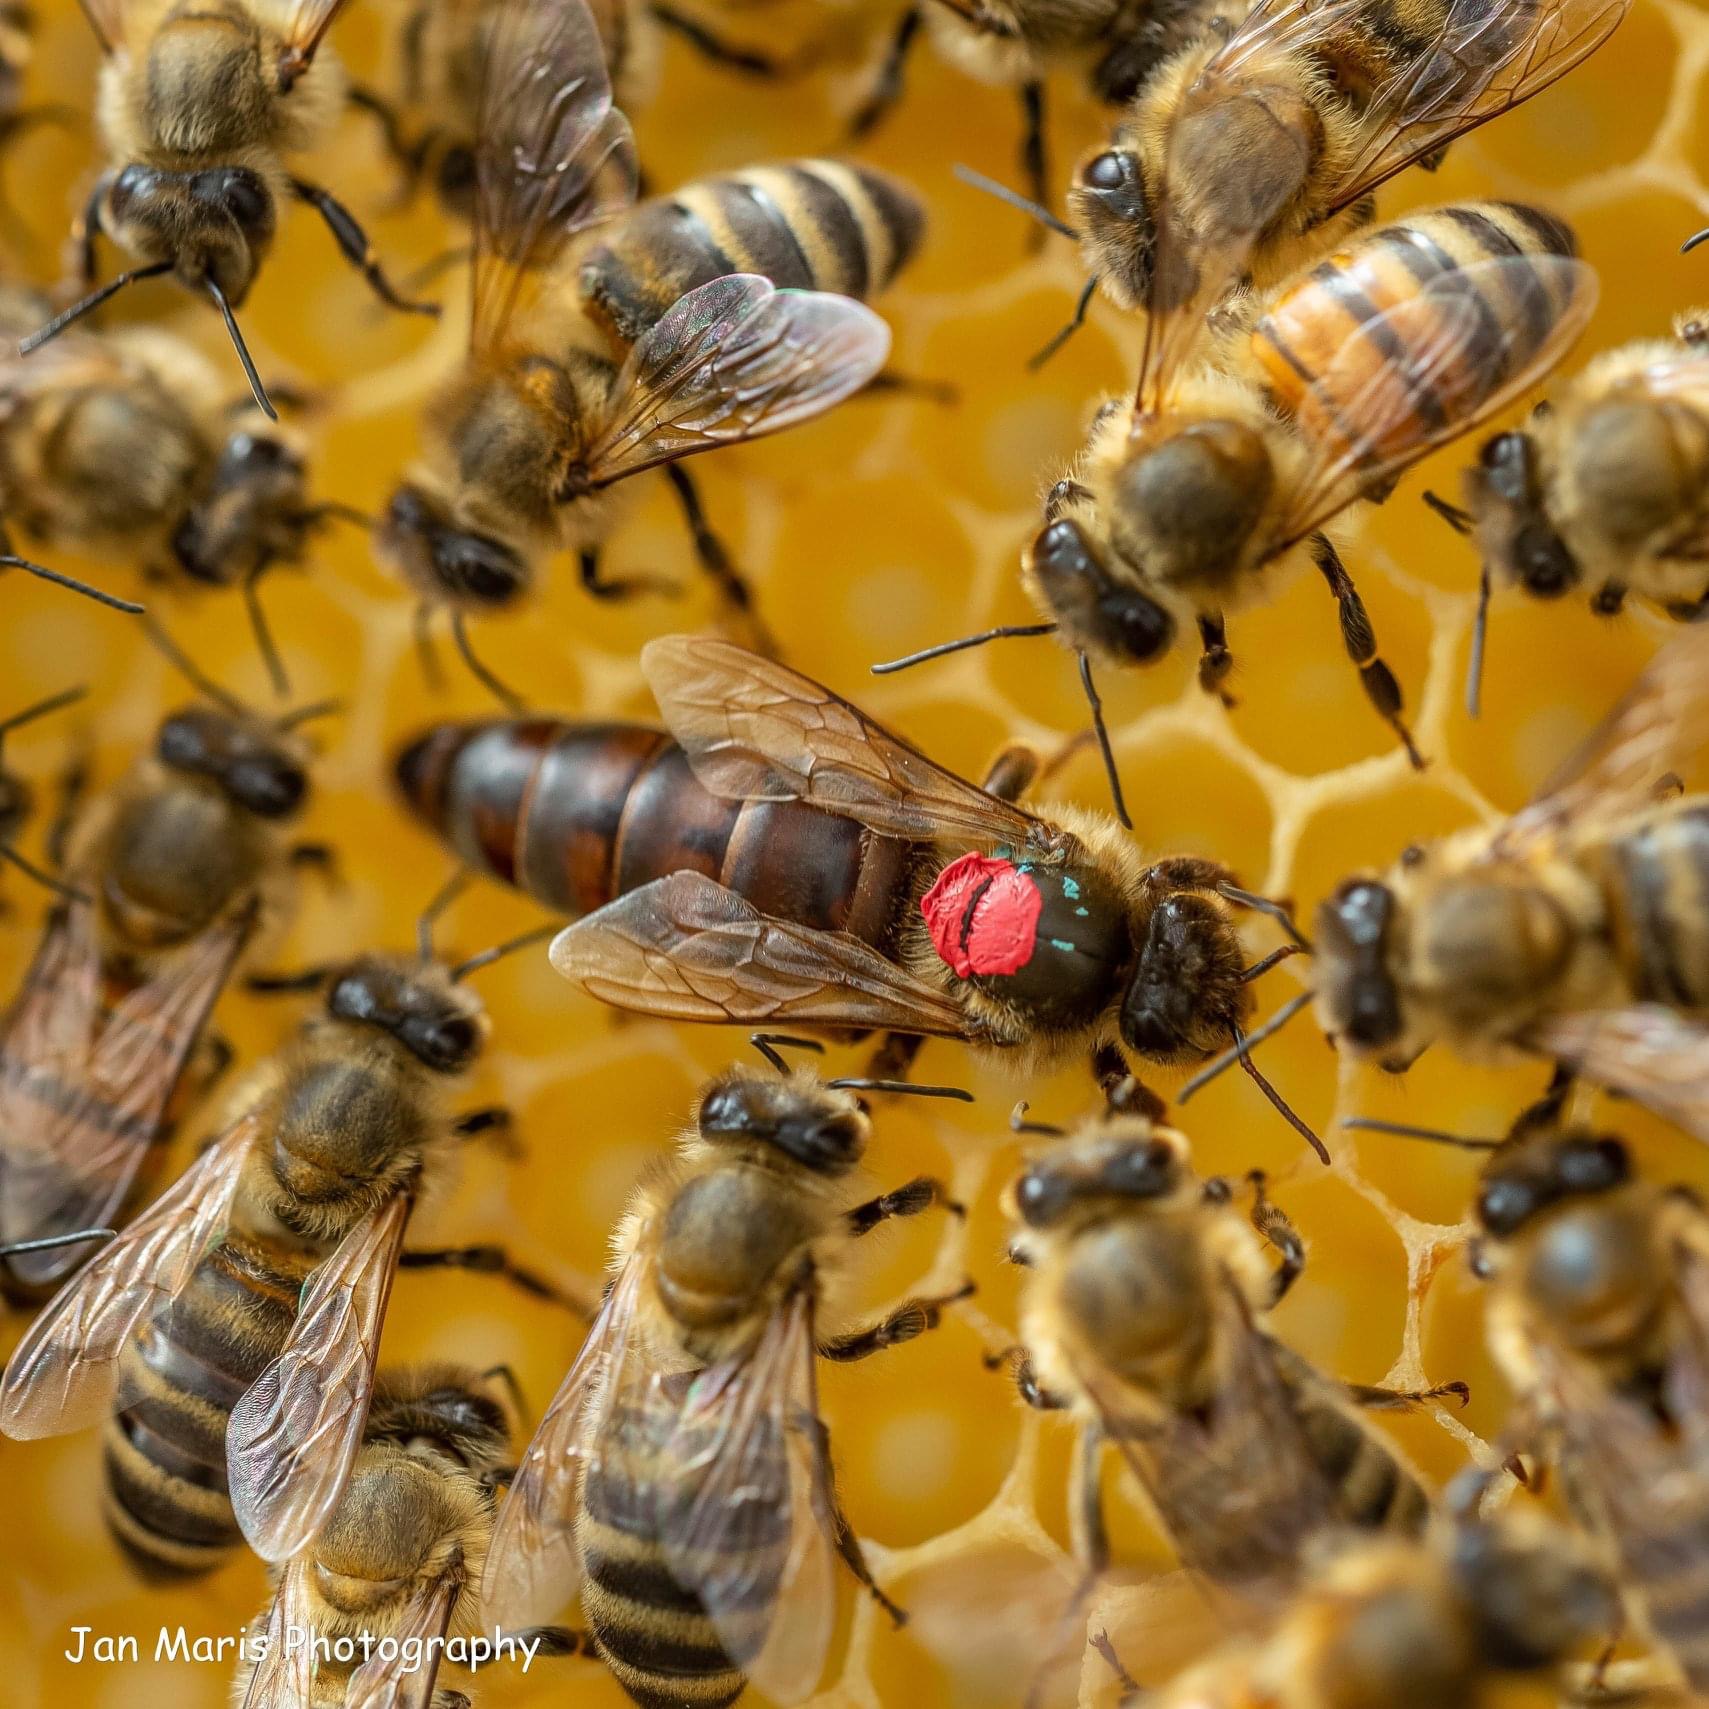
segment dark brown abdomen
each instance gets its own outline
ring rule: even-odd
[[[1616,944],[1635,999],[1692,1011],[1709,1010],[1709,803],[1699,798],[1685,798],[1651,812],[1638,826],[1603,846],[1600,862]]]
[[[913,845],[874,835],[854,821],[796,802],[736,802],[713,796],[696,780],[678,743],[661,732],[638,726],[527,720],[437,725],[407,746],[396,760],[396,776],[412,809],[468,864],[567,914],[581,916],[644,884],[679,871],[695,871],[739,893],[764,913],[816,929],[846,931],[881,950],[890,949],[910,891]]]
[[[760,273],[779,287],[836,292],[864,300],[884,288],[916,249],[924,220],[921,203],[901,182],[867,167],[836,160],[805,159],[694,181],[672,194],[644,202],[615,224],[582,265],[579,282],[584,299],[619,338],[631,343],[688,290],[733,273]]]

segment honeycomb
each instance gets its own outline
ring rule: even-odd
[[[1133,370],[1136,331],[1101,303],[1084,331],[1036,378],[1021,363],[1066,317],[1079,276],[1061,240],[1031,250],[1019,219],[953,178],[953,161],[1013,179],[1018,106],[921,52],[902,106],[865,152],[918,184],[932,210],[925,252],[881,306],[896,330],[896,367],[957,385],[960,401],[856,400],[819,424],[697,465],[710,512],[747,567],[792,662],[865,703],[948,764],[973,773],[1008,738],[1057,749],[1085,720],[1070,659],[1046,641],[1008,642],[881,682],[868,664],[982,626],[1030,619],[1015,572],[1043,487],[1074,448],[1095,400]],[[1186,657],[1103,686],[1136,832],[1150,848],[1220,856],[1253,885],[1309,910],[1348,870],[1388,860],[1404,842],[1511,811],[1595,720],[1655,648],[1666,626],[1637,609],[1615,621],[1497,596],[1482,722],[1460,705],[1477,565],[1419,503],[1427,484],[1452,492],[1463,452],[1450,448],[1403,485],[1347,552],[1432,764],[1414,775],[1364,701],[1321,586],[1303,575],[1229,626],[1239,664],[1231,712],[1197,693]],[[820,1379],[847,1505],[885,1587],[913,1613],[900,1633],[848,1585],[823,1704],[991,1709],[1020,1701],[1058,1645],[1075,1532],[1070,1426],[1026,1411],[980,1357],[1009,1343],[1018,1290],[996,1201],[1021,1156],[1005,1115],[1023,1089],[1039,1118],[1070,1120],[1089,1099],[1075,1076],[1022,1088],[935,1042],[917,1072],[976,1090],[972,1107],[894,1100],[879,1111],[870,1167],[882,1185],[937,1172],[970,1208],[965,1224],[929,1214],[872,1243],[872,1306],[974,1277],[980,1292],[931,1336]],[[1500,1428],[1507,1399],[1482,1350],[1480,1304],[1460,1254],[1475,1158],[1338,1129],[1353,1111],[1495,1134],[1542,1083],[1539,1067],[1473,1072],[1432,1054],[1399,1083],[1341,1063],[1304,1018],[1262,1048],[1266,1072],[1331,1145],[1333,1167],[1320,1167],[1239,1073],[1223,1076],[1184,1112],[1204,1173],[1265,1168],[1311,1245],[1307,1274],[1277,1315],[1281,1334],[1329,1370],[1362,1382],[1472,1384],[1465,1412],[1384,1420],[1432,1477],[1446,1478]],[[1705,260],[1676,250],[1709,215],[1709,18],[1688,0],[1638,0],[1611,45],[1563,84],[1385,191],[1384,213],[1471,194],[1538,198],[1572,219],[1603,278],[1603,301],[1576,357],[1664,326],[1702,297]],[[417,1223],[423,1243],[504,1239],[522,1260],[590,1283],[634,1177],[672,1143],[701,1079],[747,1049],[736,1032],[619,1021],[563,986],[537,953],[479,976],[496,1021],[495,1048],[470,1101],[511,1103],[527,1153],[514,1163],[473,1148],[458,1190]],[[402,947],[448,861],[398,810],[385,783],[390,750],[429,719],[490,710],[461,671],[435,696],[413,657],[409,604],[352,528],[327,535],[308,573],[270,581],[265,597],[300,700],[338,695],[306,830],[341,849],[342,883],[310,889],[277,964],[292,967],[359,943]],[[263,1569],[246,1557],[191,1588],[139,1589],[102,1532],[94,1436],[1,1446],[0,1661],[8,1702],[72,1709],[207,1709],[226,1700],[228,1666],[149,1660],[159,1628],[234,1635],[265,1603]],[[308,213],[291,215],[245,317],[263,371],[305,387],[320,492],[373,511],[414,449],[421,398],[457,358],[464,324],[456,274],[438,326],[379,312]],[[812,75],[759,88],[667,44],[658,97],[633,116],[651,183],[834,146],[892,18],[801,3],[727,9],[728,33],[773,44],[832,33]],[[43,785],[80,749],[110,781],[185,686],[126,621],[14,575],[4,586],[0,713],[77,681],[93,686],[88,705],[13,738],[7,761]],[[571,715],[650,716],[635,657],[647,636],[714,618],[662,481],[618,535],[610,566],[680,573],[682,597],[601,608],[561,575],[528,614],[477,628],[483,653],[536,704]],[[384,1357],[509,1361],[537,1414],[578,1347],[579,1324],[488,1279],[416,1273],[398,1283]],[[1089,1611],[1142,1681],[1158,1681],[1214,1637],[1125,1480],[1106,1471],[1119,1570]],[[5,160],[11,266],[45,280],[94,158],[87,127],[32,131]],[[400,274],[447,241],[430,206],[404,207],[370,125],[354,114],[317,170],[363,217]],[[236,600],[160,594],[154,604],[200,664],[260,704],[268,687]],[[46,0],[32,93],[87,108],[97,51],[71,0]],[[625,1701],[594,1663],[579,1660],[480,1675],[477,1703],[502,1707],[572,1690],[588,1709]],[[443,944],[467,953],[534,922],[527,903],[490,889],[471,893],[440,931]],[[1709,1187],[1709,1159],[1662,1124],[1625,1105],[1611,1112],[1652,1171]],[[231,995],[219,1015],[245,1063],[280,1045],[302,1002]],[[337,44],[358,73],[384,84],[397,12],[370,0],[339,21]],[[1070,85],[1051,91],[1056,180],[1105,121]],[[35,934],[39,899],[6,873],[0,975],[14,986]],[[234,373],[212,316],[151,284],[123,312],[171,319]],[[1112,1702],[1104,1663],[1070,1643],[1048,1676],[1050,1701]],[[141,1636],[141,1662],[105,1666],[64,1660],[73,1625]],[[1104,804],[1098,761],[1081,749],[1053,776],[1047,797]],[[134,592],[134,567],[59,558],[67,569]],[[1296,960],[1263,982],[1267,1013],[1310,971]]]

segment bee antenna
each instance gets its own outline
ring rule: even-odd
[[[1474,719],[1479,717],[1481,712],[1481,685],[1486,647],[1488,615],[1491,595],[1491,577],[1488,562],[1481,565],[1477,606],[1474,621],[1466,687],[1466,705],[1468,713]]]
[[[152,643],[198,692],[232,712],[244,716],[251,716],[251,709],[235,695],[215,682],[198,667],[152,615],[145,613],[143,619],[145,629]]]
[[[1100,281],[1100,276],[1094,273],[1085,281],[1070,318],[1060,330],[1026,361],[1028,372],[1036,372],[1044,366],[1083,325]]]
[[[18,352],[21,357],[26,357],[83,317],[97,309],[121,291],[135,283],[167,273],[174,264],[168,260],[123,272],[113,280],[91,292],[18,343]]]
[[[76,1230],[22,1241],[0,1244],[0,1257],[51,1250],[90,1241],[108,1241],[116,1238],[116,1230],[106,1227]]]
[[[1312,1000],[1313,992],[1305,989],[1286,1002],[1268,1020],[1248,1034],[1233,1027],[1235,1043],[1209,1062],[1180,1089],[1176,1101],[1183,1105],[1206,1085],[1238,1062],[1253,1076],[1269,1100],[1309,1142],[1326,1165],[1331,1161],[1322,1142],[1290,1109],[1250,1061],[1249,1054],[1253,1048],[1276,1033]]]
[[[87,686],[79,685],[41,700],[11,715],[0,721],[0,739],[13,730],[59,710],[86,697],[89,692]]]
[[[281,715],[276,722],[276,729],[285,732],[294,730],[306,723],[322,717],[342,713],[345,709],[345,703],[342,699],[334,697],[310,703]]]
[[[450,625],[455,645],[466,666],[479,683],[484,687],[515,717],[528,712],[527,703],[476,656],[468,636],[464,614],[460,609],[453,609]]]
[[[1688,253],[1709,239],[1709,228],[1705,228],[1692,235],[1681,246],[1680,254]]]
[[[750,1045],[758,1051],[771,1067],[780,1073],[788,1073],[789,1065],[776,1047],[781,1046],[808,1050],[822,1055],[826,1046],[820,1041],[792,1035],[762,1032],[750,1035]]]
[[[1054,621],[1035,624],[998,626],[985,631],[933,646],[891,661],[870,666],[871,674],[881,675],[892,674],[924,662],[983,645],[996,639],[1036,637],[1055,633],[1058,627]]]
[[[210,275],[203,279],[203,285],[221,313],[231,342],[242,366],[256,404],[270,420],[278,421],[278,414],[268,395],[243,338],[230,303],[217,281]]]
[[[259,598],[259,582],[272,564],[264,563],[257,566],[245,579],[243,585],[243,600],[253,633],[276,696],[282,700],[290,694],[290,682]]]
[[[356,507],[337,500],[324,500],[306,508],[300,515],[301,520],[311,523],[327,520],[342,521],[370,532],[377,526],[377,519]]]
[[[132,615],[142,615],[145,609],[141,604],[114,596],[80,580],[11,553],[2,553],[0,557],[0,568],[8,567],[21,569],[38,578],[68,589],[107,607]]]
[[[1030,1106],[1026,1100],[1019,1100],[1010,1111],[1009,1124],[1011,1131],[1017,1134],[1056,1138],[1066,1137],[1066,1129],[1058,1125],[1024,1119]]]
[[[1095,686],[1088,654],[1082,650],[1078,655],[1080,678],[1092,717],[1093,727],[1105,768],[1116,816],[1123,828],[1131,831],[1133,827],[1124,799],[1116,760],[1103,717],[1102,703]]]
[[[1238,1058],[1241,1066],[1269,1102],[1308,1143],[1325,1166],[1331,1166],[1331,1157],[1322,1140],[1308,1124],[1303,1121],[1261,1071],[1248,1053],[1242,1052]],[[1235,1027],[1236,1044],[1243,1042],[1245,1036]]]
[[[1464,536],[1472,532],[1472,514],[1463,508],[1452,503],[1427,489],[1421,496],[1427,507],[1440,517],[1457,533]]]
[[[38,885],[66,901],[87,904],[93,899],[85,892],[66,884],[31,861],[9,843],[0,842],[0,859],[12,865]]]
[[[552,922],[526,931],[476,954],[451,969],[450,977],[451,983],[459,983],[468,975],[480,970],[509,955],[555,935],[562,929],[561,922]]]
[[[953,1086],[920,1084],[904,1080],[845,1077],[826,1082],[828,1088],[947,1099],[965,1102],[975,1101],[973,1092]]]
[[[1492,1151],[1502,1148],[1505,1140],[1459,1135],[1443,1130],[1367,1117],[1347,1117],[1339,1124],[1345,1129],[1367,1131],[1475,1151]]]
[[[1298,927],[1289,908],[1277,900],[1226,881],[1216,885],[1218,893],[1237,905],[1265,915],[1277,921],[1301,953],[1312,954],[1314,950],[1311,942]]]
[[[1072,240],[1079,240],[1079,232],[1048,209],[998,181],[958,162],[953,165],[954,175],[967,185],[995,197],[1015,209],[1027,215],[1048,229]]]
[[[471,875],[467,867],[458,866],[425,906],[417,922],[417,945],[419,958],[424,964],[434,959],[432,938],[433,928],[438,919],[455,901],[470,882]]]

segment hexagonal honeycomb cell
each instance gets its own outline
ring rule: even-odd
[[[959,400],[857,399],[820,424],[701,462],[702,491],[795,665],[858,699],[952,766],[973,774],[1006,739],[1061,747],[1085,722],[1071,659],[1047,641],[1009,641],[895,678],[869,677],[872,662],[988,624],[1029,620],[1016,569],[1039,506],[1100,396],[1130,383],[1139,332],[1100,302],[1083,334],[1037,375],[1023,363],[1067,315],[1080,279],[1061,239],[1031,248],[1021,220],[953,177],[956,162],[1012,179],[1019,115],[1011,92],[973,84],[921,52],[900,109],[862,152],[917,184],[931,210],[924,253],[880,306],[895,328],[897,368],[959,387]],[[1231,619],[1236,707],[1202,698],[1182,660],[1102,686],[1141,841],[1216,855],[1305,916],[1339,878],[1424,836],[1514,809],[1623,689],[1666,629],[1638,609],[1614,622],[1496,595],[1484,716],[1473,726],[1460,701],[1478,568],[1469,549],[1424,510],[1423,490],[1455,491],[1465,448],[1450,448],[1407,479],[1346,550],[1432,763],[1414,776],[1361,696],[1317,578],[1285,579],[1269,606]],[[917,1072],[974,1088],[976,1105],[882,1106],[870,1163],[881,1183],[938,1172],[971,1208],[966,1223],[923,1217],[873,1254],[872,1303],[972,1276],[981,1291],[937,1332],[822,1382],[845,1498],[882,1582],[913,1614],[900,1633],[848,1584],[821,1705],[997,1709],[1022,1702],[1055,1646],[1077,1524],[1069,1425],[1026,1411],[985,1359],[1011,1342],[1017,1290],[996,1198],[1023,1154],[1005,1119],[1022,1091],[1042,1118],[1072,1119],[1089,1095],[1074,1074],[1021,1088],[948,1044],[929,1045]],[[1493,1133],[1540,1087],[1541,1071],[1471,1072],[1432,1056],[1398,1084],[1340,1061],[1304,1018],[1265,1047],[1267,1071],[1328,1140],[1334,1164],[1321,1169],[1242,1075],[1225,1075],[1183,1114],[1205,1173],[1263,1167],[1310,1242],[1310,1265],[1278,1328],[1327,1368],[1363,1382],[1472,1382],[1466,1413],[1396,1420],[1395,1433],[1433,1477],[1444,1478],[1501,1425],[1506,1399],[1481,1347],[1479,1299],[1458,1253],[1475,1160],[1338,1127],[1354,1111]],[[1538,199],[1574,220],[1603,279],[1602,303],[1572,366],[1708,297],[1705,255],[1679,256],[1679,242],[1709,215],[1709,16],[1686,0],[1638,0],[1614,43],[1560,85],[1382,192],[1383,214],[1473,194]],[[746,1049],[737,1033],[621,1020],[568,990],[536,956],[482,976],[496,1043],[475,1095],[512,1104],[526,1154],[515,1162],[473,1152],[457,1190],[420,1219],[427,1243],[505,1238],[527,1262],[592,1283],[634,1177],[668,1150],[700,1081]],[[428,719],[489,710],[461,672],[436,695],[417,668],[410,605],[352,528],[320,541],[308,572],[270,580],[265,599],[300,700],[337,696],[306,829],[340,848],[343,879],[307,900],[276,961],[293,966],[356,943],[403,947],[448,862],[390,798],[387,753]],[[0,1654],[8,1702],[68,1709],[211,1709],[227,1701],[230,1666],[149,1659],[158,1629],[233,1636],[264,1607],[265,1574],[247,1557],[190,1587],[142,1587],[111,1548],[98,1516],[99,1445],[88,1433],[45,1445],[0,1441]],[[245,320],[263,370],[304,388],[318,491],[372,512],[416,449],[420,402],[460,354],[464,284],[449,272],[440,324],[380,313],[306,211],[288,218]],[[720,7],[725,32],[769,45],[830,35],[810,74],[774,87],[743,82],[668,41],[659,96],[633,117],[652,186],[769,157],[834,149],[895,17],[867,1]],[[534,703],[568,715],[649,716],[635,654],[650,634],[705,625],[715,614],[660,482],[615,539],[611,567],[680,576],[680,597],[601,607],[561,572],[527,613],[480,628],[482,650]],[[7,760],[43,786],[77,753],[108,783],[185,689],[134,626],[13,575],[0,628],[0,712],[78,681],[92,686],[87,706],[9,741]],[[510,1364],[536,1412],[553,1392],[581,1337],[573,1318],[477,1277],[405,1275],[392,1299],[384,1356]],[[1134,1493],[1111,1466],[1105,1473],[1120,1570],[1089,1608],[1142,1681],[1158,1681],[1215,1636]],[[31,131],[7,155],[12,267],[48,279],[95,159],[83,121]],[[432,258],[448,233],[425,199],[403,206],[370,122],[353,113],[315,169],[362,217],[398,272]],[[236,601],[155,591],[155,607],[201,666],[260,703],[268,687]],[[46,0],[31,97],[88,109],[98,50],[69,0]],[[478,1709],[565,1699],[615,1709],[626,1700],[592,1661],[481,1674]],[[402,6],[362,0],[336,26],[340,50],[359,75],[385,87]],[[1656,1171],[1709,1188],[1709,1158],[1628,1104],[1609,1110]],[[534,921],[519,898],[477,889],[442,928],[447,944],[473,951]],[[220,1021],[246,1063],[281,1045],[303,1009],[230,995]],[[1065,81],[1051,87],[1050,141],[1058,178],[1107,118]],[[39,900],[6,872],[0,976],[14,988],[34,940]],[[149,284],[121,312],[168,319],[230,368],[214,317]],[[1113,1703],[1114,1684],[1096,1655],[1068,1656],[1049,1676],[1046,1702]],[[72,1627],[142,1635],[137,1665],[69,1664]],[[1105,804],[1096,756],[1078,752],[1053,778],[1046,797]],[[134,592],[135,567],[65,558],[65,568]],[[1308,975],[1302,957],[1267,980],[1266,1013]],[[209,1124],[204,1112],[178,1139],[180,1161]]]

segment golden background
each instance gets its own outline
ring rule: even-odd
[[[1015,570],[1038,506],[1103,389],[1125,385],[1137,339],[1107,306],[1040,377],[1021,363],[1065,317],[1080,275],[1062,239],[1028,256],[1022,220],[952,178],[956,159],[1012,182],[1018,118],[1012,94],[972,83],[921,49],[901,108],[864,154],[914,180],[932,210],[923,254],[880,306],[895,328],[897,367],[957,382],[960,404],[858,399],[820,424],[695,465],[712,518],[750,570],[790,661],[868,704],[948,764],[972,773],[1009,737],[1055,746],[1085,721],[1071,660],[1048,642],[1011,642],[880,683],[869,663],[991,623],[1029,620]],[[1642,612],[1597,621],[1582,604],[1494,603],[1483,721],[1471,725],[1460,702],[1477,564],[1418,500],[1426,484],[1452,493],[1465,451],[1453,448],[1404,484],[1347,554],[1432,766],[1414,776],[1363,698],[1318,578],[1300,576],[1230,624],[1239,705],[1229,714],[1195,691],[1186,653],[1147,675],[1102,681],[1138,834],[1150,848],[1222,856],[1255,886],[1311,909],[1339,877],[1418,838],[1514,808],[1629,681],[1668,626]],[[887,1589],[914,1612],[900,1635],[848,1583],[824,1704],[990,1706],[1019,1702],[1050,1639],[1069,1570],[1069,1426],[1029,1414],[979,1356],[1009,1341],[1017,1287],[995,1201],[1020,1154],[1004,1123],[1018,1087],[936,1043],[918,1073],[975,1087],[971,1110],[904,1102],[880,1111],[869,1165],[881,1186],[937,1171],[973,1209],[964,1227],[930,1214],[873,1243],[873,1304],[974,1275],[981,1293],[937,1333],[821,1380],[848,1509]],[[1282,1334],[1329,1369],[1359,1381],[1472,1383],[1464,1415],[1400,1419],[1395,1432],[1438,1478],[1499,1427],[1506,1399],[1482,1351],[1478,1299],[1457,1252],[1476,1160],[1335,1128],[1356,1111],[1495,1134],[1542,1084],[1541,1068],[1474,1074],[1433,1053],[1399,1084],[1340,1064],[1305,1018],[1263,1049],[1267,1073],[1330,1142],[1335,1167],[1322,1170],[1239,1073],[1226,1076],[1186,1112],[1204,1173],[1266,1167],[1311,1245],[1311,1266],[1277,1317]],[[1709,19],[1684,0],[1639,0],[1612,43],[1559,87],[1456,147],[1434,178],[1413,173],[1384,192],[1384,213],[1467,195],[1536,197],[1571,219],[1603,277],[1603,303],[1571,366],[1708,298],[1709,256],[1679,257],[1679,241],[1709,218]],[[528,1156],[514,1165],[473,1147],[459,1188],[414,1228],[421,1244],[504,1238],[526,1262],[591,1278],[635,1173],[671,1143],[701,1078],[747,1049],[737,1032],[614,1022],[555,978],[540,952],[479,976],[497,1023],[491,1059],[469,1100],[513,1103]],[[348,882],[331,894],[310,884],[281,966],[373,944],[400,948],[449,863],[393,804],[387,757],[428,719],[490,710],[445,649],[451,692],[430,696],[410,648],[410,605],[354,529],[339,529],[265,594],[301,700],[340,695],[305,830],[339,845]],[[145,1658],[161,1624],[230,1635],[262,1608],[265,1576],[249,1558],[184,1589],[141,1591],[109,1545],[98,1516],[98,1442],[92,1434],[53,1443],[0,1443],[0,1692],[29,1709],[201,1709],[224,1701],[230,1673],[212,1665],[68,1666],[69,1627],[139,1634]],[[290,214],[243,319],[264,374],[310,388],[316,492],[375,511],[414,449],[420,399],[459,354],[464,323],[455,274],[439,326],[381,312],[308,211]],[[727,34],[768,44],[832,29],[834,46],[818,73],[784,86],[753,85],[668,44],[658,98],[632,114],[651,183],[835,146],[894,17],[888,6],[802,4],[725,10]],[[76,681],[92,685],[89,703],[9,741],[7,762],[44,786],[80,741],[109,781],[187,691],[129,622],[13,574],[0,594],[0,714]],[[482,653],[538,705],[573,714],[651,716],[634,657],[648,635],[707,622],[711,608],[662,480],[615,539],[608,566],[680,574],[685,597],[605,609],[583,596],[563,567],[527,615],[475,627]],[[407,1275],[393,1296],[384,1357],[511,1361],[538,1412],[579,1344],[576,1323],[480,1277]],[[1110,1500],[1125,1582],[1103,1592],[1098,1611],[1134,1672],[1155,1680],[1207,1640],[1161,1544],[1113,1475]],[[18,270],[45,282],[94,158],[88,131],[33,133],[5,159],[4,180],[29,229],[10,240]],[[312,171],[361,213],[396,275],[449,241],[430,203],[387,215],[393,185],[369,121],[353,114]],[[155,608],[204,667],[264,705],[268,688],[235,597],[156,598]],[[31,96],[88,106],[98,54],[71,0],[47,0]],[[483,1672],[477,1704],[625,1701],[593,1662]],[[441,928],[442,944],[472,952],[538,917],[515,898],[480,889]],[[363,0],[336,27],[334,43],[359,74],[380,80],[401,10]],[[230,995],[218,1013],[246,1063],[281,1042],[302,1008]],[[1702,1153],[1627,1105],[1614,1113],[1655,1171],[1709,1185]],[[149,285],[123,311],[170,318],[241,383],[211,312]],[[1061,79],[1051,89],[1056,183],[1105,121]],[[0,973],[15,983],[32,944],[40,899],[8,871]],[[1072,1119],[1089,1090],[1071,1076],[1024,1089],[1041,1119]],[[1051,786],[1063,798],[1104,805],[1097,760],[1083,753]],[[134,566],[50,560],[135,592]],[[1298,961],[1264,982],[1266,1013],[1309,971]],[[1087,1658],[1086,1700],[1111,1699],[1103,1663]]]

